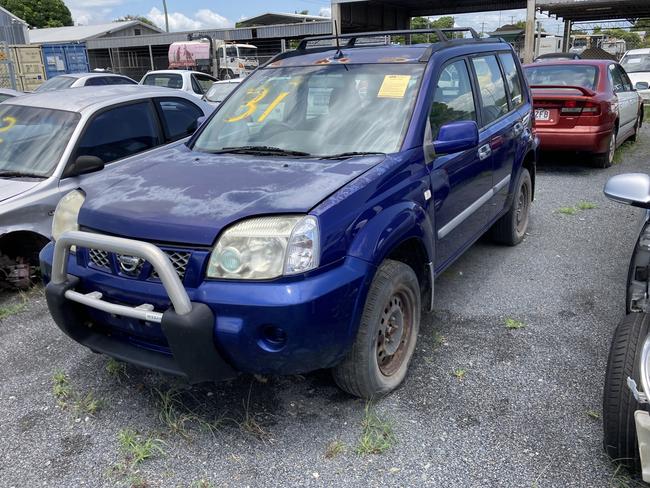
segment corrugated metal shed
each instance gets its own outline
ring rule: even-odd
[[[650,17],[650,0],[537,0],[537,7],[541,10],[555,16],[560,17],[566,20],[577,21],[591,21],[621,19],[630,19]]]
[[[28,27],[27,23],[4,8],[0,7],[0,42],[5,42],[12,45],[19,44],[25,44],[29,43]]]
[[[82,26],[76,26],[36,29],[30,30],[30,43],[36,44],[82,42],[91,39],[111,35],[127,29],[131,29],[137,27],[147,33],[163,32],[159,29],[135,20],[134,21],[112,22],[114,23]]]
[[[310,15],[285,13],[268,12],[257,16],[249,18],[239,21],[237,25],[241,27],[248,27],[267,26],[283,24],[301,23],[306,22],[321,22],[330,21],[326,17]]]

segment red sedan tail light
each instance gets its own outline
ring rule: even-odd
[[[588,101],[570,100],[566,100],[563,105],[561,109],[561,115],[569,115],[573,116],[580,115],[586,115],[597,116],[601,114],[601,104],[597,102]]]

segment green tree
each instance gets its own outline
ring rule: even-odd
[[[650,31],[650,18],[642,18],[644,19],[639,19],[635,22],[634,27],[635,31],[636,30]]]
[[[438,28],[442,29],[447,28],[453,28],[455,24],[454,18],[450,16],[444,16],[435,20],[431,20],[425,17],[412,17],[410,25],[411,30],[432,29]],[[429,43],[436,40],[435,34],[417,34],[411,36],[411,42],[414,44]],[[395,41],[403,42],[403,37],[399,36]]]
[[[155,27],[158,27],[148,18],[143,16],[135,15],[126,15],[124,16],[114,20],[114,22],[131,21],[139,21],[145,24]]]
[[[0,5],[18,17],[24,20],[32,27],[41,28],[69,26],[74,25],[70,11],[62,0],[0,0]]]
[[[627,49],[633,49],[641,47],[643,44],[641,37],[636,32],[632,32],[617,28],[604,30],[603,33],[608,36],[626,41]]]

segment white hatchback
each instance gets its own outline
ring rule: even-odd
[[[203,98],[205,94],[217,80],[212,76],[201,72],[186,70],[159,70],[147,72],[139,83],[143,85],[155,86],[181,90],[198,98]]]
[[[650,48],[638,49],[628,51],[623,57],[620,62],[623,68],[625,69],[636,89],[642,97],[645,103],[650,103]]]

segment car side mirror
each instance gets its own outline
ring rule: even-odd
[[[96,172],[104,169],[105,165],[104,161],[100,157],[89,155],[82,155],[77,158],[67,169],[64,176],[67,177],[79,176]]]
[[[449,123],[442,126],[439,131],[437,139],[433,143],[433,149],[437,155],[457,153],[477,147],[479,142],[479,135],[477,123],[474,121],[459,121]]]
[[[637,82],[635,85],[635,89],[638,90],[646,90],[650,89],[650,83],[646,82]]]
[[[617,202],[648,209],[650,206],[650,176],[643,173],[628,173],[614,176],[608,180],[604,188],[604,192],[607,197]]]

